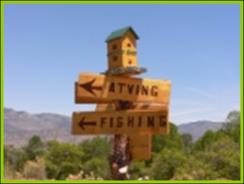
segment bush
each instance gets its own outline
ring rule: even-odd
[[[37,160],[35,161],[30,161],[30,160],[25,163],[23,171],[23,175],[25,179],[30,179],[41,180],[46,179],[45,164],[45,162],[43,158],[37,158]]]
[[[22,170],[25,163],[28,159],[28,157],[26,153],[23,149],[19,148],[15,148],[11,146],[5,146],[4,149],[4,159],[5,165],[8,164],[9,169],[11,166],[11,170],[16,171],[20,171]]]
[[[70,174],[76,174],[80,171],[82,164],[83,157],[84,153],[83,152],[77,145],[66,143],[62,143],[52,142],[49,146],[49,151],[46,156],[45,158],[46,162],[46,167],[47,177],[50,178],[60,179],[64,179]]]
[[[28,160],[34,160],[37,158],[35,157],[42,156],[44,153],[44,145],[40,137],[38,136],[33,136],[33,138],[32,136],[28,142],[28,144],[25,148],[24,146],[24,149],[28,158]]]
[[[165,148],[158,154],[156,156],[152,163],[152,167],[150,173],[150,178],[157,180],[167,180],[171,179],[174,175],[177,168],[181,166],[186,160],[187,159],[184,154],[180,151],[176,149],[169,149]]]
[[[172,179],[177,180],[208,180],[215,179],[219,177],[219,174],[213,171],[213,170],[209,164],[204,162],[201,160],[189,155],[183,164],[177,168],[176,167],[175,173]]]
[[[82,168],[83,170],[86,174],[93,173],[95,177],[99,177],[106,178],[108,179],[110,174],[110,169],[109,164],[107,159],[95,158],[92,159],[87,161],[83,164]]]
[[[181,136],[178,132],[178,130],[177,126],[172,123],[170,123],[170,133],[167,135],[154,135],[153,138],[152,151],[155,152],[159,152],[164,148],[178,149],[182,149],[183,147],[183,142]]]
[[[235,180],[239,180],[240,178],[240,154],[239,145],[234,142],[230,137],[225,136],[218,140],[213,142],[206,147],[204,151],[196,153],[195,154],[197,158],[197,159],[201,160],[206,163],[207,163],[211,166],[213,171],[218,173],[220,178],[225,178]]]
[[[129,172],[128,172],[130,175],[130,179],[135,180],[139,178],[144,178],[144,177],[149,175],[149,169],[146,165],[144,161],[133,161],[129,166]]]

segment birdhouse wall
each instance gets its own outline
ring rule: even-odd
[[[122,37],[117,39],[111,40],[107,43],[108,57],[108,67],[109,69],[121,67],[129,67],[138,66],[137,62],[136,47],[136,39],[134,35],[131,31],[129,31]]]
[[[122,62],[123,67],[136,66],[138,66],[137,61],[136,44],[136,40],[134,36],[131,32],[127,32],[125,36],[123,37],[122,44],[122,49],[124,52],[122,56],[123,64]]]
[[[107,43],[107,49],[108,53],[113,52],[115,52],[117,50],[121,50],[122,48],[122,38],[120,38],[112,40]]]
[[[136,39],[134,35],[133,35],[131,31],[127,32],[123,38],[122,42],[123,40],[123,45],[122,49],[127,48],[128,48],[128,45],[126,44],[130,43],[131,45],[131,49],[134,49],[132,48],[136,49],[137,45],[136,44]]]
[[[108,68],[110,69],[115,68],[122,67],[122,59],[123,61],[122,56],[121,54],[114,54],[110,56],[109,55]]]

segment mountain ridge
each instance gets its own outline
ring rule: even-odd
[[[93,135],[76,136],[71,134],[71,118],[67,116],[59,114],[53,113],[31,113],[24,111],[17,111],[11,108],[4,108],[4,134],[5,144],[10,144],[16,146],[21,146],[27,143],[29,139],[34,135],[40,136],[42,140],[46,141],[49,140],[57,140],[63,142],[68,142],[77,143],[84,140],[93,138]],[[195,122],[185,123],[177,126],[180,133],[183,134],[187,133],[192,135],[194,141],[201,137],[207,130],[211,130],[215,131],[221,128],[223,124],[222,122],[215,122],[207,120],[200,120]]]

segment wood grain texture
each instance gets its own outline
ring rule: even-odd
[[[168,119],[167,115],[168,115],[167,111],[157,111],[153,112],[143,111],[131,111],[123,110],[125,111],[105,112],[74,112],[72,118],[72,133],[75,134],[130,134],[134,134],[163,133],[167,133]]]
[[[141,102],[160,103],[167,105],[169,104],[170,93],[171,85],[170,81],[166,80],[155,80],[127,77],[109,76],[93,74],[84,73],[80,74],[78,82],[75,83],[75,103],[105,103],[114,102],[118,100],[137,102]]]

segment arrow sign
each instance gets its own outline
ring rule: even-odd
[[[125,101],[140,102],[144,102],[159,103],[168,105],[169,103],[171,83],[167,80],[155,80],[126,77],[112,76],[99,75],[95,74],[81,73],[78,82],[75,83],[75,103],[107,103],[114,102],[120,100]]]
[[[167,133],[169,128],[168,125],[168,111],[157,111],[153,112],[143,111],[125,111],[103,112],[74,112],[72,118],[72,133],[75,134],[119,134],[123,133],[128,134],[135,134],[135,132],[139,134],[152,133]]]
[[[88,122],[90,121],[85,121],[85,117],[83,117],[78,124],[80,127],[81,128],[84,130],[85,128],[84,129],[85,124],[87,126],[94,126],[97,124],[95,123],[97,122],[93,121]]]
[[[79,84],[79,87],[81,87],[95,96],[96,96],[93,90],[102,90],[102,87],[100,86],[93,86],[91,85],[95,82],[96,78],[95,78],[89,82],[83,84]]]

